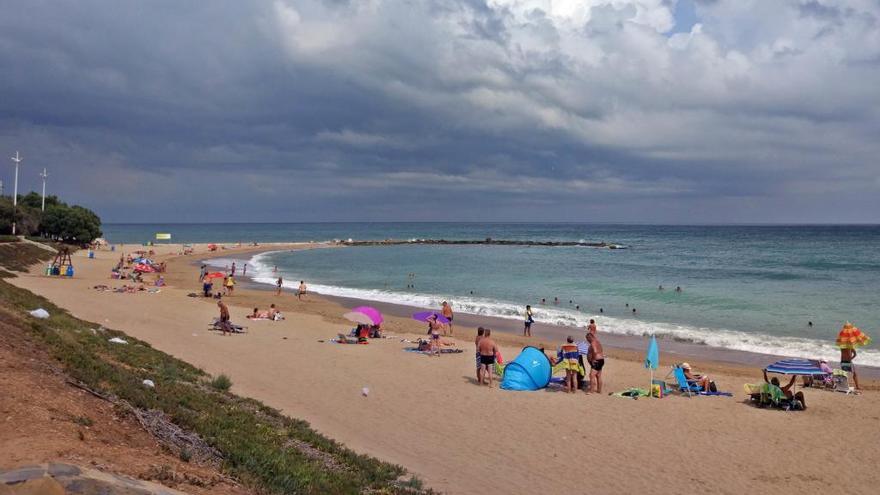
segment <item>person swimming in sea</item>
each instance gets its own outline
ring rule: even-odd
[[[675,292],[679,292],[678,293],[682,292],[682,290],[680,286],[677,286],[675,290]]]

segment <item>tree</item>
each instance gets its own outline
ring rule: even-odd
[[[41,212],[42,197],[36,193],[32,192],[19,197],[18,206],[15,212],[17,232],[24,235],[32,235],[41,234],[64,242],[85,244],[102,235],[100,218],[91,210],[77,205],[69,206],[54,196],[46,196],[46,212]],[[0,233],[10,233],[13,216],[13,207],[11,197],[0,197]]]

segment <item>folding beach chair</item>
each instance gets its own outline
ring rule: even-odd
[[[697,385],[695,381],[687,379],[682,368],[676,366],[673,369],[673,374],[676,380],[680,393],[686,393],[689,397],[693,396],[693,392],[699,393],[703,390],[701,386]]]
[[[854,392],[854,387],[850,386],[848,380],[848,373],[842,370],[835,370],[832,376],[833,384],[834,382],[833,390],[839,392],[850,394]]]

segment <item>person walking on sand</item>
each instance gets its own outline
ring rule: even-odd
[[[207,265],[203,264],[202,263],[200,270],[199,281],[203,281],[205,277],[208,273]],[[121,268],[122,264],[122,258],[120,258],[120,264],[116,266],[118,267],[116,268]]]
[[[299,300],[302,300],[303,296],[305,296],[307,291],[307,287],[304,281],[301,281],[299,285],[297,296]]]
[[[597,336],[592,333],[588,333],[586,337],[590,347],[587,359],[590,365],[590,391],[600,394],[602,393],[602,371],[605,362],[605,358],[602,345]]]
[[[480,376],[477,378],[480,384],[485,384],[492,388],[493,370],[498,349],[497,345],[491,337],[491,330],[486,328],[483,336],[478,345],[480,357]]]
[[[447,325],[449,332],[449,336],[453,336],[453,312],[451,304],[446,301],[443,301],[441,311],[443,316],[449,321]],[[444,330],[444,337],[446,334]]]
[[[228,308],[225,304],[221,298],[217,303],[220,313],[220,326],[222,333],[224,336],[228,334],[230,323],[230,317]]]
[[[478,384],[481,380],[481,370],[480,347],[479,349],[480,341],[484,338],[485,330],[482,326],[477,328],[477,333],[475,338],[476,368],[477,378]]]
[[[283,281],[282,277],[279,276],[276,282],[276,296],[280,296],[282,291],[283,285]]]
[[[531,326],[534,322],[532,310],[530,305],[526,305],[525,313],[524,328],[523,336],[531,337]]]
[[[227,294],[228,296],[232,296],[234,291],[235,280],[233,275],[229,275],[226,280],[226,284]]]
[[[246,262],[243,266],[242,276],[246,276],[247,268],[247,264]]]
[[[233,260],[231,267],[231,272],[229,273],[233,276],[235,276],[236,272],[236,264]]]

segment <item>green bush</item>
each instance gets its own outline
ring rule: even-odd
[[[228,376],[224,374],[220,374],[211,381],[211,385],[214,389],[226,392],[231,388],[232,384],[231,380]]]

